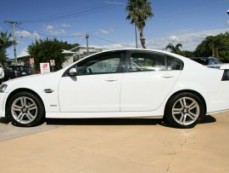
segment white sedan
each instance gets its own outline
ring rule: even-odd
[[[56,72],[47,74],[30,76],[12,80],[4,83],[0,86],[0,117],[7,117],[14,125],[27,127],[38,125],[46,118],[150,118],[161,119],[172,126],[185,128],[192,127],[202,119],[204,115],[224,111],[229,109],[229,64],[217,65],[212,68],[199,64],[185,57],[162,51],[139,49],[121,49],[105,51],[89,56],[67,67]]]

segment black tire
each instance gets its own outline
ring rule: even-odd
[[[42,123],[44,119],[45,115],[45,110],[42,102],[40,98],[34,94],[33,94],[29,92],[18,92],[20,93],[15,93],[9,100],[6,109],[7,115],[13,125],[23,127],[30,127],[38,125]]]
[[[183,93],[179,93],[169,99],[166,106],[164,118],[167,123],[173,127],[184,128],[191,128],[193,127],[201,120],[205,113],[205,107],[203,101],[195,94],[189,92],[185,92]]]

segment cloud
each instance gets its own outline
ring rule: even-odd
[[[99,31],[97,31],[101,34],[108,34],[113,32],[113,29],[99,29]]]
[[[87,33],[80,32],[77,32],[70,34],[74,37],[78,37],[87,35],[85,34]]]
[[[68,28],[72,25],[65,23],[60,24],[60,26],[64,28]]]
[[[58,26],[50,25],[45,25],[44,28],[45,32],[49,33],[48,34],[57,36],[60,35],[64,35],[66,32],[64,28],[63,30],[64,27],[60,25],[61,26],[56,25]]]
[[[26,48],[23,48],[19,53],[17,57],[21,57],[28,56],[29,55],[27,46]]]
[[[194,51],[198,44],[199,44],[208,36],[213,35],[211,36],[219,35],[217,34],[228,32],[228,29],[217,29],[213,30],[208,30],[195,32],[187,31],[189,30],[185,31],[187,33],[184,33],[184,31],[179,32],[181,33],[172,34],[166,37],[150,39],[148,38],[146,38],[146,47],[150,49],[157,49],[162,50],[170,43],[176,44],[180,43],[184,46],[182,48],[183,50],[187,50]],[[105,45],[101,45],[98,47],[105,49],[114,49],[135,47],[135,42],[131,42],[129,43],[118,43]],[[141,47],[140,42],[138,39],[138,45],[139,49]]]
[[[174,42],[175,41],[179,41],[179,37],[175,35],[171,35],[170,37],[169,35],[169,39]]]
[[[35,31],[32,33],[28,31],[24,30],[20,30],[22,31],[16,31],[16,33],[15,33],[17,37],[26,38],[31,38],[37,40],[39,40],[41,38],[39,34],[40,33],[38,33]]]
[[[224,33],[228,31],[228,29],[217,29],[213,30],[208,30],[196,32],[192,32],[173,34],[167,37],[161,38],[152,39],[147,41],[146,39],[147,44],[147,48],[160,49],[164,49],[169,43],[173,43],[175,44],[180,43],[183,45],[183,49],[186,50],[194,50],[198,44],[200,44],[206,37],[211,35],[213,36],[217,35],[221,33]]]

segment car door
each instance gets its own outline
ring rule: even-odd
[[[130,55],[127,61],[127,70],[128,72],[124,74],[121,86],[121,111],[125,112],[134,111],[151,111],[155,110],[159,107],[170,91],[173,87],[179,76],[183,67],[182,61],[172,57],[168,57],[162,54],[150,52],[145,53],[138,52],[134,52],[130,54]]]
[[[70,77],[67,70],[61,79],[59,87],[59,100],[61,112],[116,112],[120,111],[120,83],[122,79],[122,71],[121,67],[122,61],[122,52],[111,52],[107,53],[103,53],[96,55],[90,57],[78,63],[69,69],[77,68],[77,76]]]

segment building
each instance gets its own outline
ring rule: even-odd
[[[64,67],[78,60],[83,58],[88,55],[102,51],[103,49],[100,48],[90,47],[76,46],[78,47],[73,48],[69,50],[63,50],[63,53],[67,59],[63,65],[62,66]]]
[[[62,52],[64,55],[66,59],[67,60],[63,63],[62,67],[65,67],[78,60],[88,55],[102,51],[102,49],[101,48],[89,47],[78,46],[78,47],[73,48],[69,50],[63,50]],[[29,64],[29,60],[30,56],[28,53],[23,55],[17,56],[17,61],[19,65],[22,65]],[[15,60],[13,59],[12,58],[11,64],[15,64]],[[36,62],[36,57],[34,57],[35,59]]]

